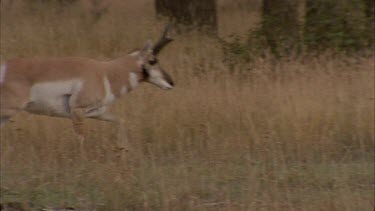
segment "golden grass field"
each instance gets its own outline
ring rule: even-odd
[[[88,159],[80,159],[70,120],[21,113],[1,129],[1,202],[5,204],[9,202],[32,203],[33,208],[60,207],[73,207],[78,210],[118,211],[127,210],[338,210],[358,210],[369,211],[374,209],[374,62],[373,56],[346,57],[329,54],[318,57],[297,57],[276,62],[266,58],[255,59],[253,63],[231,70],[224,64],[220,44],[214,39],[192,33],[176,36],[174,42],[164,50],[160,58],[161,63],[177,82],[174,90],[166,92],[148,84],[143,85],[113,106],[114,112],[124,117],[129,134],[129,148],[125,158],[120,160],[114,152],[114,128],[110,123],[87,120],[85,152]],[[166,21],[156,19],[152,0],[111,1],[109,12],[97,23],[92,24],[88,7],[77,6],[61,12],[51,6],[40,5],[32,9],[24,8],[21,0],[3,1],[1,8],[1,60],[17,57],[44,56],[82,56],[100,59],[115,58],[143,45],[147,39],[158,37]],[[242,0],[236,4],[223,0],[219,4],[219,33],[223,36],[246,31],[246,27],[254,26],[259,19],[258,11],[244,7],[241,3],[260,1]]]

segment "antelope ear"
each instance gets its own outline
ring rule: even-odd
[[[128,53],[128,55],[132,56],[133,57],[138,57],[139,56],[141,51],[137,49],[138,50],[134,50]]]
[[[141,51],[142,54],[151,54],[153,51],[154,45],[152,41],[150,40],[148,40],[145,45]]]

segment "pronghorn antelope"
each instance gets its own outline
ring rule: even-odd
[[[10,60],[1,66],[0,71],[0,124],[2,125],[18,112],[22,111],[42,115],[72,118],[74,131],[83,142],[83,128],[82,124],[84,118],[91,118],[118,123],[122,123],[122,119],[109,113],[107,109],[115,100],[128,93],[135,88],[142,82],[147,82],[155,85],[165,90],[173,88],[174,84],[170,76],[161,68],[156,57],[163,47],[171,41],[170,35],[170,27],[167,26],[159,41],[154,45],[149,41],[143,49],[135,51],[123,57],[109,61],[98,61],[86,58],[37,58],[15,59]]]

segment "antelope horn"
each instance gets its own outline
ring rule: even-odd
[[[153,54],[156,55],[161,51],[163,47],[167,45],[170,42],[174,40],[170,37],[171,25],[172,24],[168,24],[165,28],[165,29],[161,37],[157,43],[156,43],[154,48],[153,49]]]

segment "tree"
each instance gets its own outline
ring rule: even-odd
[[[283,54],[289,54],[299,48],[300,35],[299,35],[298,10],[298,4],[297,0],[264,0],[262,10],[262,19],[261,32],[265,38],[266,45],[270,47],[272,53],[277,56],[281,56]]]
[[[372,47],[374,44],[375,25],[375,1],[373,0],[363,0],[364,4],[364,10],[366,21],[366,25],[367,45],[368,47]]]
[[[362,1],[348,0],[343,0],[338,2],[337,0],[306,0],[306,8],[304,34],[304,40],[307,50],[312,51],[323,51],[328,49],[343,50],[347,51],[350,50],[358,50],[362,48],[365,42],[365,30],[362,12],[363,5],[358,3]]]
[[[155,7],[157,15],[165,16],[170,18],[175,23],[184,25],[189,26],[193,26],[197,27],[201,29],[207,29],[215,33],[217,30],[216,4],[216,0],[155,0]]]

